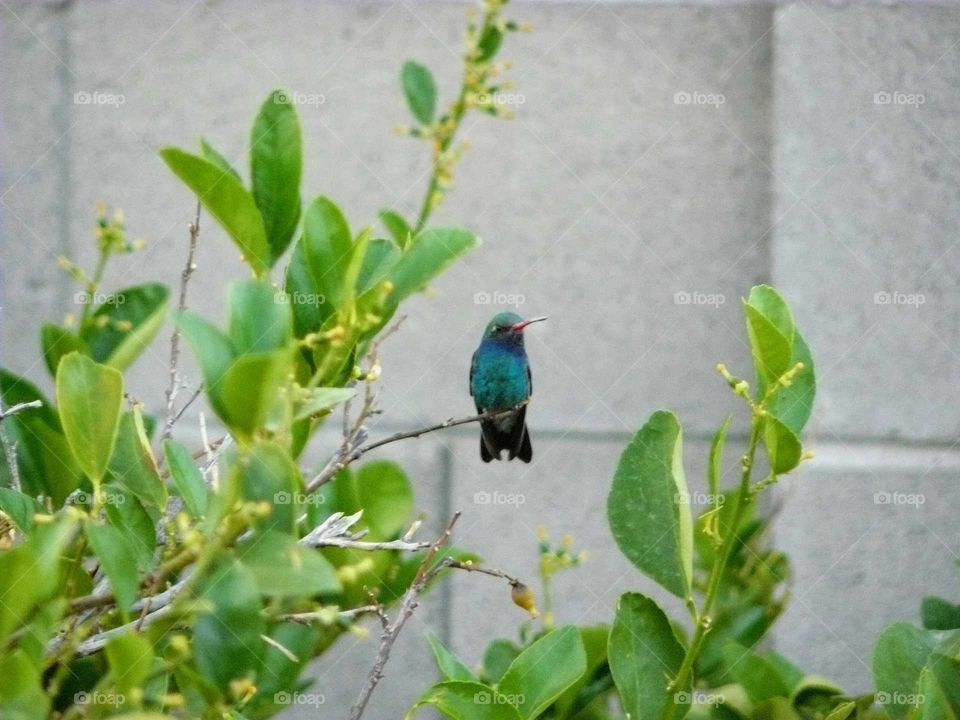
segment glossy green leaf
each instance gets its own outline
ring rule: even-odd
[[[20,626],[29,616],[31,610],[38,599],[40,589],[33,583],[26,580],[36,577],[37,558],[33,548],[29,543],[6,550],[0,554],[0,578],[4,578],[4,582],[0,583],[0,641],[5,640],[12,630]]]
[[[319,331],[321,327],[334,310],[333,304],[327,301],[326,296],[317,290],[310,267],[306,259],[304,247],[306,243],[304,235],[295,245],[287,270],[284,283],[284,290],[292,311],[295,333],[298,338],[304,337],[307,333]]]
[[[554,705],[556,714],[561,717],[568,717],[572,715],[574,706],[582,706],[590,703],[583,695],[589,695],[592,691],[602,696],[602,692],[595,684],[595,676],[603,672],[602,668],[607,662],[607,656],[610,627],[605,625],[595,625],[578,627],[586,656],[586,669],[583,675],[560,696]],[[587,689],[590,685],[595,685],[592,690]]]
[[[295,414],[295,419],[297,420],[320,414],[325,414],[335,407],[352,398],[357,392],[352,388],[340,388],[320,387],[305,392],[302,401],[298,404]]]
[[[267,282],[255,280],[231,283],[229,294],[230,317],[228,334],[235,351],[238,355],[273,351],[287,346],[292,336],[292,326],[290,308],[285,299]]]
[[[792,688],[788,678],[784,677],[773,663],[763,656],[735,643],[730,643],[724,649],[725,660],[732,676],[744,688],[752,702],[759,703],[774,697],[789,697]]]
[[[126,694],[142,686],[150,673],[153,661],[153,650],[150,642],[141,635],[133,632],[128,632],[110,639],[105,646],[105,652],[110,669],[113,683],[120,693]]]
[[[609,640],[608,653],[611,674],[621,699],[621,703],[626,714],[634,718],[660,718],[668,706],[673,706],[672,717],[681,720],[689,709],[691,688],[690,682],[671,691],[669,686],[672,677],[676,677],[684,657],[684,649],[676,636],[668,618],[652,599],[638,593],[624,593],[619,599]]]
[[[478,51],[477,60],[481,62],[486,62],[493,58],[499,50],[503,40],[503,33],[496,25],[490,25],[484,31],[478,43],[477,47]]]
[[[422,124],[426,125],[432,122],[436,109],[437,95],[436,84],[430,71],[425,66],[413,61],[407,61],[403,66],[401,74],[401,82],[408,106],[414,117]]]
[[[303,256],[309,269],[313,285],[312,292],[323,299],[333,309],[339,308],[344,302],[344,284],[353,250],[353,239],[347,222],[341,211],[330,199],[321,196],[315,199],[306,209],[304,215],[302,246]]]
[[[321,632],[316,626],[291,623],[274,623],[267,634],[274,642],[279,644],[298,659],[294,660],[272,644],[268,644],[262,657],[262,662],[257,674],[257,684],[258,696],[273,701],[277,699],[276,694],[295,686],[302,670],[309,660],[313,659]]]
[[[176,324],[190,345],[199,363],[204,379],[204,386],[213,408],[222,419],[227,415],[220,393],[224,377],[235,359],[235,353],[230,338],[213,325],[195,313],[188,311],[177,314]]]
[[[15,649],[0,657],[0,677],[3,681],[0,685],[0,716],[7,720],[47,720],[51,702],[43,688],[41,670],[32,661],[23,649]]]
[[[138,596],[138,566],[136,552],[126,541],[124,534],[114,526],[107,524],[100,524],[90,520],[84,525],[88,540],[108,579],[121,611],[127,612]]]
[[[412,229],[405,219],[398,213],[392,210],[383,210],[379,212],[379,217],[384,226],[390,233],[399,248],[404,249],[407,245],[412,235]]]
[[[727,415],[725,419],[712,438],[709,454],[708,473],[708,484],[710,494],[719,500],[721,493],[721,481],[723,474],[722,462],[727,433],[732,420],[732,415]]]
[[[692,570],[692,522],[682,461],[681,427],[677,417],[666,411],[657,411],[635,435],[621,456],[608,499],[607,512],[611,531],[622,552],[635,566],[681,599],[688,595]]]
[[[202,157],[221,170],[230,174],[242,185],[242,181],[240,175],[233,167],[230,162],[205,139],[201,137],[200,141]]]
[[[789,369],[791,354],[791,340],[783,335],[772,322],[751,305],[745,305],[748,332],[759,383],[768,384],[775,381]]]
[[[446,647],[436,635],[428,630],[427,638],[431,647],[439,671],[446,680],[478,681],[477,676]]]
[[[262,218],[253,197],[233,175],[208,160],[176,148],[168,147],[161,150],[161,157],[176,175],[198,196],[203,204],[235,242],[246,260],[258,276],[266,274],[270,264],[271,255]]]
[[[915,696],[919,677],[937,643],[936,637],[932,631],[923,630],[905,622],[898,622],[887,627],[879,636],[873,653],[872,668],[875,687],[885,701],[882,703],[894,718],[902,717],[909,711],[911,706],[907,699]]]
[[[261,601],[253,574],[239,562],[228,558],[208,578],[202,590],[202,599],[209,603],[210,611],[200,616],[194,626],[193,648],[196,664],[202,675],[224,691],[228,690],[231,681],[243,677],[251,677],[261,662],[265,644],[261,637],[266,628],[261,613]]]
[[[430,687],[404,716],[404,720],[411,720],[423,706],[431,706],[449,720],[520,720],[525,717],[520,714],[515,706],[510,703],[508,697],[481,683],[468,681],[445,681]]]
[[[253,196],[262,216],[267,240],[271,253],[271,265],[276,262],[289,245],[298,222],[300,213],[300,197],[299,192],[302,167],[302,139],[299,119],[289,93],[282,90],[274,90],[262,105],[256,118],[251,135],[251,172]]]
[[[462,254],[479,245],[479,239],[472,233],[464,229],[454,228],[430,228],[423,231],[413,238],[401,257],[388,274],[388,278],[394,285],[392,297],[398,301],[424,288],[428,283]]]
[[[498,683],[514,659],[520,654],[521,650],[516,644],[509,640],[503,639],[498,639],[491,642],[486,649],[483,658],[483,679],[490,683]]]
[[[41,347],[45,363],[52,376],[56,376],[57,367],[61,358],[65,355],[75,351],[87,353],[83,342],[77,334],[70,330],[54,324],[42,324],[41,329]]]
[[[126,369],[148,346],[162,326],[166,315],[170,289],[159,283],[151,283],[124,289],[110,295],[107,301],[96,309],[89,324],[82,330],[82,338],[88,347],[91,357],[97,361],[120,370]]]
[[[131,492],[120,486],[110,483],[105,486],[104,493],[106,498],[105,509],[109,522],[123,534],[125,543],[132,549],[136,557],[139,570],[145,572],[152,570],[158,560],[155,553],[156,545],[156,529],[152,518],[138,498]]]
[[[802,447],[799,439],[788,427],[775,417],[769,416],[764,420],[764,442],[771,470],[775,474],[784,474],[792,470],[799,464],[802,454]]]
[[[271,409],[278,401],[279,388],[285,383],[291,367],[292,355],[290,350],[282,349],[278,351],[240,356],[227,370],[217,390],[223,411],[222,418],[241,439],[249,440],[256,429],[263,425]]]
[[[79,353],[71,353],[63,358],[59,365],[56,380],[57,403],[65,436],[76,459],[83,471],[92,481],[99,482],[103,478],[117,438],[123,394],[123,376],[116,370],[99,364]]]
[[[164,440],[163,446],[165,459],[178,494],[182,497],[191,515],[195,518],[199,518],[205,515],[207,507],[207,487],[199,467],[187,448],[173,439]]]
[[[0,486],[0,508],[17,526],[23,533],[30,534],[35,527],[34,514],[46,512],[44,508],[32,497],[14,489]]]
[[[289,534],[270,530],[253,536],[242,542],[237,549],[237,558],[250,571],[260,593],[265,596],[298,598],[316,595],[338,593],[341,588],[333,566],[316,551],[300,544]]]
[[[399,259],[401,254],[400,249],[394,241],[386,239],[375,239],[370,241],[359,274],[356,285],[357,293],[363,293],[386,278]]]
[[[916,696],[919,700],[916,704],[917,712],[912,716],[918,720],[957,720],[958,714],[955,703],[951,702],[951,693],[957,694],[957,687],[944,686],[932,668],[924,668],[919,677]]]
[[[960,628],[960,604],[955,604],[938,597],[924,597],[921,604],[921,617],[924,628],[932,630],[950,630]]]
[[[146,503],[158,509],[166,508],[167,492],[162,479],[148,439],[144,430],[139,407],[133,411],[123,412],[119,425],[115,446],[108,465],[108,469],[110,476]]]
[[[363,510],[363,516],[360,523],[370,529],[370,540],[387,540],[395,537],[409,526],[413,509],[413,492],[408,478],[399,466],[389,461],[380,460],[366,463],[355,473],[339,473],[332,489],[336,497],[337,509],[348,514]]]
[[[528,647],[511,663],[498,685],[498,691],[509,699],[513,697],[524,720],[537,717],[569,687],[577,681],[586,671],[586,655],[578,628],[568,625],[556,629],[541,637]]]

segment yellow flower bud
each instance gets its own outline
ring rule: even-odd
[[[511,583],[511,596],[513,603],[529,612],[532,617],[536,617],[540,614],[535,605],[535,596],[532,590],[526,585],[518,581]]]

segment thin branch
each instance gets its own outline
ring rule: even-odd
[[[175,323],[171,339],[171,345],[168,371],[169,375],[169,383],[166,393],[166,418],[162,438],[167,439],[171,437],[174,424],[182,413],[175,412],[175,401],[182,384],[178,369],[180,346],[180,332]],[[178,311],[182,313],[186,308],[188,283],[196,267],[194,261],[200,228],[201,203],[198,198],[195,219],[189,226],[189,246],[186,264],[181,274],[178,305]]]
[[[372,542],[360,540],[368,531],[351,532],[351,528],[360,520],[363,510],[347,517],[341,512],[334,513],[321,524],[301,539],[299,543],[312,547],[333,547],[369,551],[386,550],[417,551],[430,547],[430,542],[411,541],[413,534],[419,525],[418,521],[400,538],[392,541]]]
[[[42,401],[38,399],[17,404],[10,407],[5,410],[0,407],[0,422],[6,418],[30,408],[38,408],[42,407]]]
[[[434,559],[441,547],[447,542],[460,515],[459,510],[453,516],[445,529],[436,539],[420,564],[416,577],[404,596],[395,619],[384,628],[376,657],[358,697],[357,701],[351,709],[349,720],[358,720],[363,714],[374,690],[383,676],[383,670],[389,658],[393,646],[401,630],[418,605],[420,596],[429,581],[436,573],[437,568],[432,567]]]
[[[341,470],[367,453],[388,444],[402,440],[414,438],[430,433],[458,426],[490,419],[516,411],[527,403],[523,403],[515,407],[503,410],[490,411],[458,419],[451,418],[443,422],[416,430],[400,432],[374,442],[337,453],[322,471],[315,476],[307,485],[307,493],[312,492],[330,481]]]
[[[315,611],[283,614],[279,616],[278,620],[293,622],[303,624],[311,624],[315,622],[328,623],[330,617],[329,612],[322,610]],[[380,606],[373,604],[338,612],[336,616],[338,620],[351,621],[365,614],[374,613],[380,611]]]
[[[18,491],[21,489],[21,485],[16,457],[17,443],[10,441],[5,429],[0,425],[0,439],[9,468],[11,488]],[[0,399],[0,423],[8,417],[29,409],[42,407],[42,401],[38,399],[13,405],[7,409],[3,408],[2,399]]]

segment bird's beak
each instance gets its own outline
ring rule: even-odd
[[[537,322],[544,321],[548,319],[547,317],[539,317],[530,319],[519,322],[512,325],[511,328],[512,331],[521,331],[529,325]]]

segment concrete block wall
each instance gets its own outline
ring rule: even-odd
[[[558,579],[558,618],[582,623],[609,620],[618,593],[630,588],[658,592],[619,556],[606,528],[603,503],[625,439],[659,406],[675,409],[685,424],[688,478],[701,483],[708,434],[735,404],[711,368],[718,361],[749,371],[738,298],[757,282],[770,281],[784,290],[814,351],[821,387],[810,440],[818,458],[778,488],[777,542],[795,561],[794,602],[775,633],[774,645],[802,666],[866,691],[873,637],[894,618],[916,619],[920,594],[955,595],[957,468],[958,309],[955,297],[960,148],[957,144],[960,7],[932,5],[585,2],[516,4],[511,14],[535,24],[534,34],[509,37],[506,52],[522,103],[513,122],[473,116],[463,130],[472,142],[436,222],[469,226],[485,244],[408,307],[409,321],[384,348],[383,419],[370,432],[375,435],[472,411],[465,383],[471,353],[494,306],[477,302],[483,293],[522,295],[519,312],[552,317],[529,333],[537,396],[530,412],[536,455],[533,465],[482,466],[473,429],[420,439],[383,453],[408,467],[421,507],[437,525],[456,507],[465,511],[457,541],[517,575],[533,577],[538,524],[590,551],[588,564]],[[0,10],[4,58],[0,264],[0,365],[46,382],[35,334],[37,321],[74,311],[72,289],[55,266],[59,253],[90,265],[94,202],[124,207],[132,233],[147,240],[146,252],[118,261],[107,281],[119,285],[157,279],[177,285],[193,202],[155,154],[164,143],[192,146],[202,133],[243,169],[250,121],[269,89],[280,85],[323,101],[300,106],[308,155],[303,195],[329,194],[359,227],[384,206],[414,212],[428,171],[424,148],[391,132],[407,116],[396,80],[401,61],[412,56],[434,69],[444,98],[457,86],[464,6],[460,3],[160,2],[31,3],[23,0]],[[471,576],[456,578],[417,613],[374,700],[371,717],[394,718],[433,677],[422,631],[430,626],[472,663],[490,636],[510,636],[522,619],[499,586]],[[205,219],[190,303],[212,318],[222,318],[224,279],[244,273],[221,229]],[[330,717],[350,704],[375,650],[375,640],[347,638],[315,668]],[[167,331],[130,372],[130,388],[154,411],[162,406]],[[75,104],[77,92],[121,94],[120,105]],[[483,504],[481,493],[520,494],[522,504]],[[331,433],[317,441],[316,462],[336,441]],[[924,503],[904,504],[895,492],[923,495]],[[197,427],[193,415],[180,425],[185,438]],[[293,708],[291,718],[316,714],[313,708]]]

